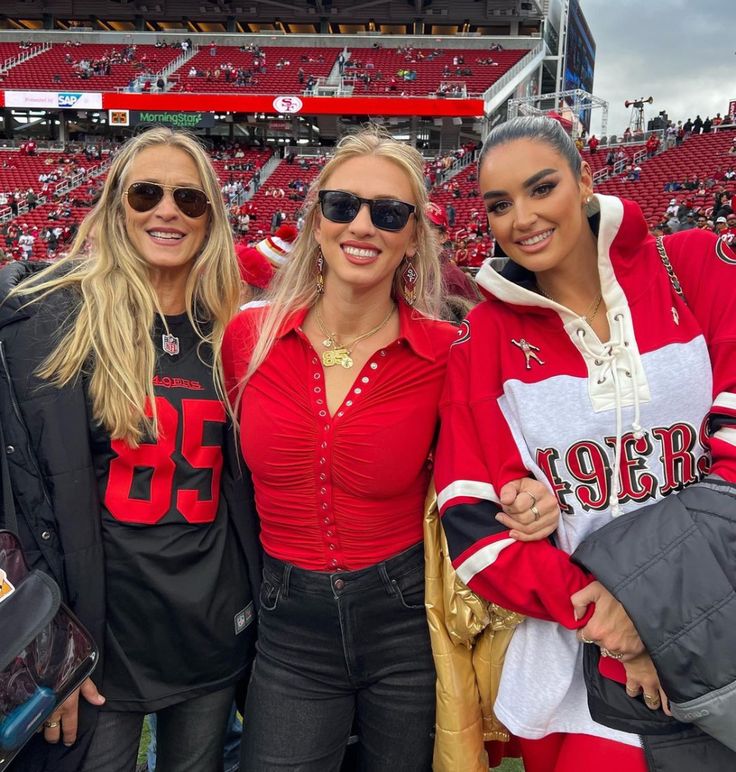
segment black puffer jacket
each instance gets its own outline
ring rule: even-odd
[[[577,549],[572,558],[591,572],[625,606],[653,660],[676,719],[646,709],[642,701],[628,698],[623,686],[602,677],[598,671],[599,647],[585,646],[585,667],[591,713],[597,722],[642,736],[650,769],[657,772],[709,772],[736,770],[736,486],[711,478],[643,509],[618,518],[589,536]]]
[[[6,300],[9,290],[39,268],[33,264],[18,262],[0,271],[0,412],[17,515],[19,535],[31,567],[49,573],[61,587],[63,598],[95,638],[101,654],[93,679],[100,683],[104,666],[105,594],[98,486],[90,448],[88,404],[81,379],[63,389],[49,385],[34,374],[52,350],[74,316],[77,300],[71,292],[57,291],[40,302],[29,305],[25,299],[14,297]],[[261,556],[251,483],[248,474],[239,467],[232,432],[227,432],[231,442],[226,449],[221,491],[231,504],[227,509],[239,515],[232,519],[249,569],[249,578],[257,604]],[[11,768],[31,772],[77,772],[86,753],[96,721],[97,710],[80,699],[80,729],[77,742],[69,749],[34,738]],[[4,513],[0,513],[0,528],[5,526]]]

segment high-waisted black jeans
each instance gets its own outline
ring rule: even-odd
[[[421,543],[388,560],[362,570],[329,574],[305,570],[266,556],[261,597],[258,649],[245,710],[241,767],[249,772],[337,772],[354,723],[359,737],[358,767],[361,772],[428,772],[431,768],[435,713],[435,676],[424,604],[424,563]]]

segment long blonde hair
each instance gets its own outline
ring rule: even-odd
[[[434,319],[439,316],[442,283],[437,245],[425,214],[428,197],[424,182],[424,163],[420,154],[415,148],[394,139],[379,126],[370,124],[356,132],[345,136],[339,141],[331,158],[325,165],[310,187],[304,207],[304,223],[287,265],[279,270],[271,288],[264,298],[268,306],[242,387],[267,357],[285,320],[296,310],[313,306],[318,299],[316,261],[319,247],[314,232],[319,211],[318,193],[332,173],[344,162],[357,157],[376,156],[390,160],[402,169],[409,179],[416,204],[415,217],[417,253],[412,259],[417,274],[415,310]],[[395,272],[393,284],[394,297],[402,297],[401,265]]]
[[[225,326],[238,309],[240,282],[231,234],[215,171],[202,145],[189,133],[156,126],[124,143],[112,164],[98,203],[83,221],[69,253],[58,262],[21,283],[11,294],[30,297],[31,304],[58,290],[72,289],[78,297],[73,324],[37,371],[39,376],[60,387],[74,381],[83,373],[88,374],[93,415],[115,439],[122,439],[135,446],[148,434],[158,434],[153,380],[157,354],[151,335],[156,315],[164,316],[150,281],[147,263],[136,250],[127,234],[123,199],[125,179],[136,156],[145,149],[164,145],[182,150],[194,161],[204,190],[210,202],[207,234],[187,279],[185,291],[187,315],[202,344],[212,345],[215,387],[220,398],[226,401],[219,353]],[[145,416],[146,403],[151,407],[152,419]]]

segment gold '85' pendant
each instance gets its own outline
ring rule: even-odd
[[[353,366],[353,361],[348,352],[345,348],[337,348],[339,349],[330,350],[322,352],[322,362],[325,367],[331,367],[336,365],[340,365],[344,368],[349,368]]]

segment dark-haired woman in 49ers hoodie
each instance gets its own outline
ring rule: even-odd
[[[591,172],[559,124],[546,118],[519,118],[497,127],[487,138],[479,162],[480,189],[494,237],[511,261],[502,275],[484,265],[476,279],[488,298],[468,315],[466,334],[451,348],[435,474],[444,528],[458,576],[479,595],[528,617],[516,630],[507,652],[495,713],[521,740],[526,772],[692,771],[736,768],[736,753],[698,730],[671,719],[662,679],[623,606],[597,581],[568,557],[587,537],[625,513],[632,513],[700,480],[707,471],[736,483],[736,441],[729,425],[736,415],[736,256],[711,234],[693,229],[666,240],[666,249],[651,237],[639,207],[631,201],[593,194]],[[529,472],[553,487],[562,512],[554,542],[515,543],[491,515],[498,509],[492,494],[510,479]],[[589,686],[600,676],[616,687],[624,713],[615,721],[604,711],[591,715],[583,670],[584,649],[595,660],[596,673],[587,672]],[[665,733],[677,739],[678,753],[664,763],[646,735]],[[714,648],[711,656],[723,663],[724,686],[736,665],[735,650]],[[662,590],[645,599],[654,608],[669,602]],[[620,528],[616,547],[623,553],[634,548]]]

